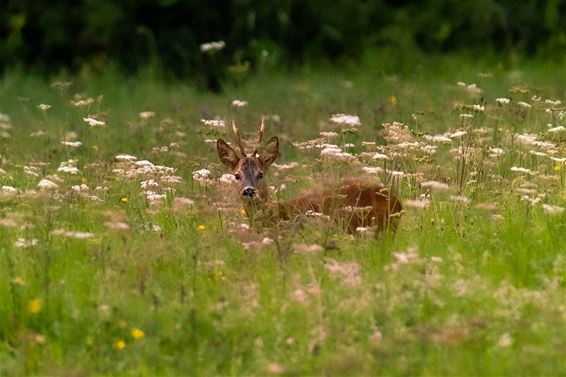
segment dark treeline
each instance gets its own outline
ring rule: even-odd
[[[214,71],[217,64],[235,73],[252,69],[263,59],[271,59],[279,64],[293,65],[320,60],[358,59],[366,48],[390,47],[425,52],[456,52],[461,50],[494,53],[516,52],[521,54],[555,56],[566,51],[566,0],[383,0],[365,1],[343,0],[123,0],[56,0],[48,1],[26,0],[2,0],[0,11],[0,67],[21,66],[45,72],[59,71],[63,69],[102,68],[111,62],[128,71],[135,71],[138,67],[156,64],[175,75],[190,76],[205,70]],[[201,44],[209,41],[224,41],[227,46],[212,59],[198,49]]]

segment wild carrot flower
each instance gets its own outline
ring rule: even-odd
[[[116,155],[115,158],[118,161],[133,161],[137,160],[137,157],[131,155],[125,154],[118,154],[120,155]]]
[[[202,121],[203,125],[208,126],[220,128],[224,128],[225,127],[225,123],[223,120],[217,119],[201,119],[201,123]]]
[[[451,187],[447,184],[442,182],[434,181],[423,181],[425,182],[421,182],[421,187],[428,188],[439,191],[448,191]]]
[[[155,117],[156,113],[152,111],[144,111],[139,113],[139,117],[142,119],[149,119]]]
[[[15,247],[20,248],[29,248],[38,245],[38,242],[40,242],[36,239],[32,239],[28,240],[23,238],[18,238],[14,245]]]
[[[243,100],[239,100],[237,99],[232,101],[231,106],[234,108],[242,108],[247,106],[248,104],[248,102]]]
[[[338,124],[342,124],[350,126],[360,126],[361,122],[359,116],[355,115],[339,114],[335,114],[330,117],[330,122]]]
[[[83,121],[90,125],[92,127],[102,126],[106,126],[106,122],[98,120],[92,117],[83,117]]]
[[[211,41],[213,42],[208,42],[200,44],[200,51],[204,53],[209,53],[213,52],[218,51],[224,48],[226,44],[225,43],[224,41]]]
[[[58,184],[50,180],[46,179],[42,179],[38,184],[37,187],[43,190],[49,190],[58,188]]]
[[[565,208],[558,206],[547,204],[543,204],[542,206],[545,213],[549,214],[550,215],[559,215],[565,212]]]
[[[69,147],[76,148],[81,146],[83,144],[79,141],[67,141],[63,140],[62,142],[61,140],[61,145],[63,145]]]

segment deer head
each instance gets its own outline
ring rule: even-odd
[[[242,142],[238,129],[233,120],[232,125],[233,132],[240,151],[241,156],[230,146],[222,139],[217,139],[217,148],[220,159],[225,166],[232,170],[239,187],[241,197],[244,202],[249,204],[255,202],[259,199],[265,201],[267,198],[267,192],[266,185],[264,181],[264,175],[268,168],[277,158],[279,151],[279,142],[277,137],[272,137],[265,145],[261,146],[264,130],[264,122],[262,117],[259,133],[258,141],[252,153],[248,155]]]

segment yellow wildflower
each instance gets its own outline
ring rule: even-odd
[[[121,339],[114,343],[114,348],[121,351],[121,350],[125,349],[126,345],[125,341]]]
[[[197,226],[197,230],[202,231],[204,231],[206,228],[206,226],[202,224],[201,224]]]
[[[129,200],[128,197],[121,197],[120,201],[123,203],[128,203]]]
[[[393,95],[391,97],[390,95],[389,101],[392,107],[397,107],[397,97]]]
[[[559,171],[561,170],[561,166],[559,165],[555,165],[553,168],[553,170],[558,172]]]
[[[39,314],[42,310],[44,305],[43,299],[37,298],[28,302],[27,308],[29,313],[33,315]]]
[[[135,327],[131,329],[131,336],[135,339],[143,339],[145,335],[143,330]]]

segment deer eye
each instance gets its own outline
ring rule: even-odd
[[[261,172],[259,172],[257,176],[258,179],[263,179],[263,173]]]
[[[238,173],[235,174],[235,179],[239,181],[241,178],[240,174]]]

